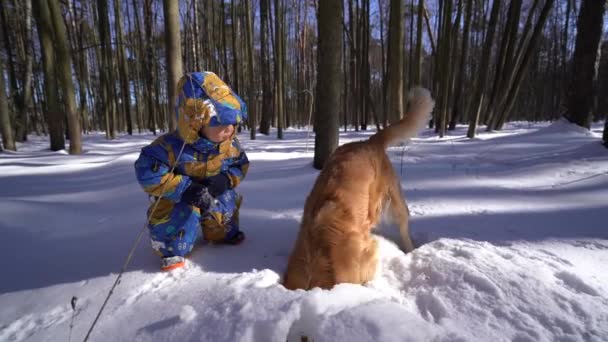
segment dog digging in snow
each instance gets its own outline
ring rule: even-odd
[[[409,95],[409,110],[402,120],[375,134],[365,141],[348,143],[337,148],[326,163],[306,200],[300,230],[285,273],[283,284],[288,289],[311,289],[317,287],[328,289],[339,283],[349,283],[362,284],[371,280],[375,273],[378,261],[378,242],[370,233],[378,224],[385,206],[393,222],[398,223],[404,251],[411,252],[414,248],[408,228],[409,211],[401,192],[400,182],[385,150],[390,146],[411,138],[419,132],[428,121],[434,104],[429,91],[423,88],[413,88]]]

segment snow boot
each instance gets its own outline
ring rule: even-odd
[[[165,257],[161,259],[161,270],[164,271],[169,271],[175,269],[180,268],[185,266],[185,258],[180,256],[173,256],[171,257]]]
[[[234,236],[229,239],[225,239],[224,242],[226,244],[233,245],[237,245],[242,243],[245,239],[245,235],[242,231],[238,231]]]

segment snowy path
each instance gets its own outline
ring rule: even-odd
[[[381,264],[375,279],[365,286],[342,284],[330,291],[288,291],[278,284],[296,234],[305,198],[318,172],[311,168],[312,144],[306,152],[305,131],[288,131],[284,142],[265,137],[250,142],[244,134],[243,141],[252,162],[249,175],[240,189],[245,197],[240,221],[249,237],[242,246],[199,246],[194,252],[186,269],[159,274],[157,258],[143,241],[92,336],[92,341],[295,341],[305,335],[315,341],[556,341],[608,341],[608,153],[599,143],[599,133],[588,133],[561,121],[550,125],[512,124],[502,133],[481,134],[477,140],[467,140],[462,127],[442,141],[426,131],[402,152],[402,148],[392,148],[390,154],[398,173],[403,163],[402,185],[412,213],[411,228],[418,250],[405,256],[395,244],[399,233],[387,223],[378,231],[381,249]],[[82,340],[144,221],[147,199],[135,181],[132,165],[141,147],[154,137],[147,135],[124,137],[109,143],[100,134],[85,137],[86,154],[76,157],[45,151],[46,142],[35,137],[16,154],[0,154],[0,227],[4,256],[0,261],[3,272],[0,283],[0,341],[67,341],[72,314],[70,298],[78,297],[72,340]],[[359,140],[370,133],[342,133],[341,142]]]

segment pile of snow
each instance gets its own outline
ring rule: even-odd
[[[239,188],[245,198],[241,214],[241,226],[248,238],[242,246],[197,246],[184,269],[168,273],[159,272],[158,258],[146,242],[139,245],[134,257],[91,336],[91,340],[135,341],[300,341],[304,336],[310,341],[486,341],[490,340],[535,341],[574,340],[602,341],[608,339],[608,272],[603,271],[608,263],[608,203],[608,153],[599,143],[599,136],[564,122],[514,125],[501,132],[479,133],[479,139],[465,139],[466,127],[460,127],[442,140],[427,131],[405,148],[391,148],[389,152],[402,183],[412,216],[410,224],[414,241],[420,247],[405,255],[394,242],[399,240],[396,227],[384,223],[378,232],[380,263],[375,279],[367,285],[340,284],[331,290],[289,291],[279,284],[302,216],[303,203],[318,173],[312,167],[312,142],[306,142],[306,131],[287,130],[284,142],[263,136],[251,142],[243,132],[242,140],[251,161],[250,174]],[[2,280],[0,284],[0,341],[52,341],[81,340],[86,334],[144,221],[148,200],[135,181],[132,165],[141,147],[155,138],[148,134],[106,141],[102,135],[85,136],[85,154],[75,157],[48,151],[46,139],[33,137],[15,153],[0,155],[0,230],[3,235]],[[342,132],[341,143],[369,137],[370,132]],[[73,296],[79,299],[74,312],[69,302]],[[73,314],[75,327],[69,332]]]

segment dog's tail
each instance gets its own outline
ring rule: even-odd
[[[409,101],[409,110],[404,117],[398,122],[378,132],[371,137],[370,140],[381,145],[384,149],[401,141],[407,140],[413,137],[423,128],[430,118],[430,114],[434,106],[434,101],[431,97],[430,93],[427,89],[420,87],[411,89],[408,97]]]

